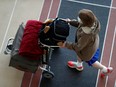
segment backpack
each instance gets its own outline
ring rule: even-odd
[[[44,25],[44,26],[41,30],[39,34],[40,36],[40,42],[41,42],[48,45],[55,45],[58,43],[56,42],[62,41],[66,41],[67,37],[69,36],[69,32],[70,28],[67,22],[63,20],[60,18],[56,18],[53,22],[48,25],[49,27],[50,25],[50,28],[48,32],[46,33],[44,33],[44,29],[46,25]]]

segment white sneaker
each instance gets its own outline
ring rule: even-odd
[[[103,78],[109,74],[113,71],[113,68],[111,67],[107,67],[107,71],[103,71],[102,69],[100,76],[102,77],[100,78]]]
[[[6,48],[4,52],[6,54],[10,54],[11,52],[14,39],[15,38],[9,38],[8,41]]]
[[[78,71],[82,71],[83,70],[83,66],[81,65],[82,66],[78,66],[78,63],[73,61],[68,61],[68,65],[70,68],[74,68],[78,70]]]

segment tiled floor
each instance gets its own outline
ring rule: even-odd
[[[4,52],[5,47],[7,43],[8,38],[13,37],[14,37],[15,34],[17,30],[19,25],[21,22],[25,22],[30,19],[34,19],[38,20],[41,12],[42,6],[44,2],[44,0],[0,0],[0,87],[20,87],[22,79],[24,73],[15,69],[11,67],[9,67],[10,55],[5,55]]]
[[[35,20],[41,19],[42,21],[46,19],[47,18],[54,18],[57,16],[64,17],[72,17],[72,13],[73,14],[72,11],[71,14],[68,12],[73,10],[71,9],[73,8],[74,11],[77,11],[77,7],[79,9],[85,7],[87,7],[94,10],[101,21],[102,24],[102,32],[105,32],[103,29],[107,28],[108,33],[107,32],[106,40],[104,46],[103,54],[102,63],[109,66],[110,65],[114,67],[115,67],[115,47],[116,47],[115,43],[115,39],[116,27],[115,21],[114,17],[116,13],[116,0],[109,0],[105,1],[101,0],[96,1],[94,0],[89,2],[97,2],[95,3],[87,3],[82,1],[90,1],[88,0],[61,0],[64,1],[64,2],[61,7],[60,12],[59,9],[60,8],[56,8],[59,6],[59,3],[57,2],[62,1],[60,0],[0,0],[0,87],[38,87],[38,79],[40,73],[35,74],[33,75],[29,73],[24,74],[24,72],[18,70],[11,67],[9,67],[10,55],[5,55],[4,53],[5,47],[7,44],[7,42],[8,38],[13,37],[14,37],[18,28],[21,23],[21,22],[25,22],[30,19],[37,19]],[[77,73],[78,72],[70,72],[70,70],[63,65],[62,67],[63,71],[65,71],[61,74],[60,74],[56,71],[60,69],[54,70],[54,71],[58,73],[57,75],[51,83],[48,81],[43,82],[43,84],[41,87],[45,87],[44,84],[47,87],[62,87],[62,85],[61,81],[64,83],[66,80],[69,75],[69,79],[71,74],[72,77],[73,75],[77,75]],[[97,79],[99,81],[94,82],[90,81],[91,83],[95,85],[95,83],[99,85],[96,85],[96,87],[116,87],[116,73],[115,75],[116,70],[115,68],[113,72],[110,76],[110,77],[105,80],[106,79],[100,79],[98,76]],[[83,87],[86,85],[87,87],[91,87],[94,86],[85,81],[87,80],[88,81],[89,80],[84,77],[89,77],[90,74],[91,78],[95,77],[91,75],[93,75],[93,74],[86,72],[90,70],[88,68],[85,68],[85,72],[84,74],[78,75],[78,77],[76,77],[74,78],[78,80],[73,84],[77,84],[74,86],[78,86],[79,84],[79,87],[83,85],[83,81],[84,81],[84,85]],[[69,81],[67,79],[66,87],[72,87],[73,81],[68,86]],[[80,82],[79,76],[81,76],[85,79]],[[58,57],[65,54],[63,54],[64,51],[63,50],[59,50],[62,51],[62,54],[60,53],[58,56]],[[109,6],[110,3],[108,4],[107,1],[112,1],[111,6]],[[110,53],[110,48],[114,49]],[[57,63],[61,62],[61,60],[57,60]],[[61,79],[63,75],[66,75],[63,77],[64,79]],[[112,60],[109,61],[109,57],[111,59],[112,57]],[[21,83],[24,83],[23,86],[21,86]],[[70,4],[71,7],[69,8],[68,8]],[[56,68],[61,68],[61,67],[62,66],[58,67]],[[65,7],[67,9],[64,11]],[[59,13],[57,15],[57,10]],[[102,15],[104,14],[105,16],[103,17]],[[109,17],[107,17],[108,15],[106,14],[109,14]],[[55,54],[55,58],[56,56],[58,54]],[[100,5],[98,4],[96,3],[100,3]],[[62,60],[63,64],[64,64],[64,60],[63,62]],[[55,65],[54,68],[55,69],[56,69]],[[60,84],[61,86],[57,85]],[[79,83],[76,83],[78,82],[79,80]],[[53,85],[56,84],[56,86]],[[100,2],[103,1],[102,3]],[[104,4],[106,4],[107,2],[107,5]],[[109,11],[110,8],[110,13]],[[109,20],[108,22],[106,21]],[[70,52],[69,55],[71,54]],[[65,61],[66,62],[68,59]],[[24,81],[21,80],[23,79]],[[32,85],[31,83],[32,80]],[[40,81],[41,82],[42,84],[42,81]],[[24,86],[27,85],[29,86]],[[66,70],[66,74],[65,72]],[[68,70],[68,74],[67,72]],[[33,76],[33,80],[32,78]],[[58,76],[58,80],[57,79]]]

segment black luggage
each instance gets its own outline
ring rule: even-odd
[[[69,34],[69,26],[67,22],[61,19],[57,18],[53,21],[53,22],[49,24],[50,28],[50,29],[45,35],[43,31],[45,26],[42,22],[35,20],[29,20],[26,25],[28,26],[24,26],[23,22],[20,26],[15,36],[15,38],[13,42],[13,45],[11,53],[11,59],[9,65],[15,68],[26,72],[30,72],[35,73],[38,68],[38,66],[44,63],[47,67],[49,67],[51,67],[48,64],[50,58],[51,60],[51,53],[52,55],[51,48],[49,47],[42,48],[42,49],[37,46],[42,46],[42,44],[43,43],[46,45],[51,46],[56,46],[58,41],[65,41]],[[44,72],[45,76],[49,77],[49,74],[51,78],[52,76],[52,74],[50,74],[50,69],[48,68],[48,71],[47,69],[43,70],[48,72],[49,73],[45,74]],[[43,50],[47,52],[46,54],[42,54],[43,52]],[[33,29],[36,30],[31,33],[29,32],[33,30]],[[35,31],[39,28],[41,31]],[[32,45],[32,50],[27,48],[31,47]],[[36,43],[32,43],[33,39]],[[24,30],[27,29],[28,29],[29,27],[29,31]],[[31,35],[32,33],[34,34],[35,32],[35,35]],[[26,40],[25,37],[25,36],[27,36]],[[39,42],[43,42],[42,43],[41,43]],[[31,41],[30,39],[31,37]],[[40,53],[39,51],[40,49]],[[24,42],[26,43],[23,43]],[[43,62],[44,61],[46,62]]]
[[[10,61],[9,66],[11,66],[22,71],[35,73],[38,68],[39,63],[40,65],[40,60],[30,60],[27,58],[20,55],[19,55],[18,51],[19,53],[19,49],[22,38],[24,31],[24,24],[22,23],[19,27],[19,28],[15,36],[15,38],[13,42],[13,45],[11,53],[11,57]]]
[[[46,33],[44,33],[44,26],[42,29],[39,34],[40,36],[40,42],[41,42],[47,45],[52,45],[50,46],[55,45],[57,45],[58,42],[63,41],[61,42],[66,41],[67,37],[69,36],[69,32],[70,28],[67,22],[61,19],[61,18],[57,18],[52,21],[54,22],[52,22],[48,25],[46,26],[50,26],[50,28],[48,32]]]

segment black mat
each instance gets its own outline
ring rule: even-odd
[[[84,64],[84,70],[81,72],[78,71],[74,69],[69,69],[71,68],[67,67],[67,61],[72,60],[76,61],[76,54],[72,51],[65,48],[60,48],[56,50],[54,50],[51,61],[50,62],[51,66],[51,70],[54,72],[55,76],[53,79],[48,79],[42,78],[41,85],[40,87],[95,87],[97,78],[97,73],[98,73],[97,69],[93,68],[89,66],[85,63]],[[59,17],[64,18],[69,18],[74,19],[72,18],[77,18],[77,12],[81,9],[85,8],[90,9],[94,12],[100,21],[101,23],[100,41],[100,51],[102,51],[102,49],[104,37],[105,32],[107,24],[108,16],[109,12],[109,8],[96,6],[91,5],[83,4],[72,2],[70,2],[66,0],[62,0],[61,6],[59,12]],[[106,5],[108,5],[109,7],[110,0],[105,1],[103,0],[95,0],[90,2],[92,3]],[[74,41],[75,29],[74,27],[71,27],[70,34],[69,38],[68,36],[68,41]],[[79,1],[89,1],[87,0],[76,0]]]

